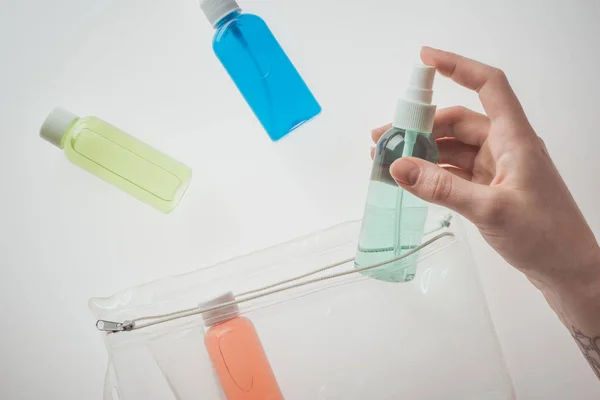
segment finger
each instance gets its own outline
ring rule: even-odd
[[[439,110],[436,114],[432,135],[435,140],[436,139],[447,137],[455,138],[467,144],[480,147],[488,137],[488,133],[490,125],[490,121],[488,117],[484,115],[468,109],[464,107],[452,107]]]
[[[452,166],[444,165],[440,165],[442,168],[456,176],[460,178],[468,181],[472,181],[473,177],[472,173],[469,171]]]
[[[390,169],[391,174],[401,187],[426,201],[452,209],[474,222],[479,219],[478,210],[485,209],[484,205],[490,203],[491,196],[489,187],[467,181],[439,166],[417,158],[410,157],[399,159],[393,163]]]
[[[472,171],[475,159],[479,151],[479,148],[474,146],[468,145],[456,139],[443,139],[437,141],[439,152],[439,164],[448,164],[468,171]]]
[[[370,152],[371,159],[374,159],[375,155],[375,153],[376,149],[373,147],[371,147]]]
[[[392,127],[392,124],[391,123],[372,130],[372,138],[375,143],[377,143],[383,134]]]
[[[457,83],[477,92],[488,116],[493,120],[499,117],[510,117],[520,119],[525,118],[523,110],[505,75],[501,70],[456,54],[427,47],[423,47],[421,54],[422,61],[427,65],[434,66],[443,75],[449,77]]]

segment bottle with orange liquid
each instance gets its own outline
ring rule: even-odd
[[[239,315],[238,305],[232,305],[203,313],[202,317],[208,330],[205,334],[205,344],[224,393],[227,400],[283,400],[282,394],[255,328],[251,321]],[[201,308],[207,308],[235,301],[235,296],[231,292],[200,305]]]

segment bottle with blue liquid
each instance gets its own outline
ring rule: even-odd
[[[296,128],[318,115],[321,111],[321,107],[263,19],[255,15],[243,13],[236,0],[201,0],[200,5],[209,21],[216,29],[213,44],[214,51],[258,119],[273,141],[279,140]]]

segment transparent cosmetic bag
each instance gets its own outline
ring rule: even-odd
[[[390,283],[368,277],[353,264],[361,222],[350,222],[274,247],[180,276],[171,277],[121,292],[111,297],[90,299],[90,307],[104,338],[110,358],[105,385],[105,400],[277,399],[284,398],[288,400],[415,399],[505,400],[514,398],[512,385],[492,323],[471,254],[458,217],[447,216],[447,210],[431,206],[422,245],[413,250],[418,260],[415,278],[410,282]],[[227,318],[244,319],[243,326],[253,332],[253,341],[243,336],[229,336],[227,347],[215,347],[211,331],[232,322]],[[265,368],[269,370],[282,396],[261,395],[260,387]],[[262,347],[263,353],[252,351],[255,346]]]

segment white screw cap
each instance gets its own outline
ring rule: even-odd
[[[239,308],[237,304],[235,304],[202,313],[202,317],[206,326],[212,326],[233,318],[239,315]],[[200,304],[198,308],[203,309],[219,306],[228,303],[234,302],[236,299],[232,292],[228,292],[209,301]]]
[[[433,85],[436,71],[434,67],[422,65],[417,65],[413,69],[405,96],[399,100],[396,109],[395,117],[393,121],[393,126],[397,128],[424,133],[431,133],[435,116],[436,106],[431,104],[433,96]]]
[[[214,26],[223,18],[232,12],[241,9],[236,0],[200,0],[200,8],[202,9],[211,25]]]
[[[56,107],[49,115],[44,122],[40,130],[40,136],[52,144],[60,148],[63,137],[67,132],[72,123],[80,117],[63,108]]]

